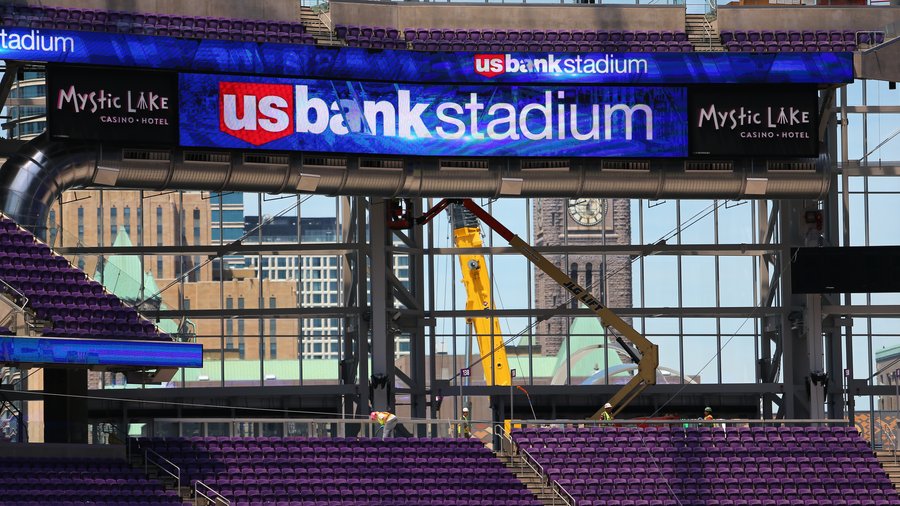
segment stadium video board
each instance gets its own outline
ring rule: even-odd
[[[227,76],[202,74],[180,74],[180,142],[182,146],[429,156],[552,156],[591,157],[686,157],[687,141],[687,93],[684,87],[471,85],[436,85]]]
[[[157,367],[202,367],[203,363],[202,345],[197,343],[183,343],[152,341],[138,341],[95,339],[78,339],[46,337],[0,336],[0,363],[13,364],[40,364]]]
[[[832,84],[853,82],[853,53],[803,52],[744,53],[721,52],[655,53],[475,53],[471,52],[390,50],[195,39],[98,32],[2,27],[0,31],[0,59],[197,72],[272,75],[288,77],[418,83],[618,84],[637,85],[747,84],[780,83]]]
[[[60,139],[176,144],[178,140],[177,74],[161,72],[138,72],[127,70],[90,68],[66,66],[49,66],[47,76],[47,97],[48,131],[53,138]]]
[[[181,110],[180,144],[195,147],[427,156],[526,156],[621,157],[754,156],[816,157],[818,150],[817,90],[812,86],[748,87],[682,87],[471,85],[435,85],[309,80],[181,73],[179,80]]]

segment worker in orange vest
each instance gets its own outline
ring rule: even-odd
[[[395,428],[398,422],[398,418],[392,413],[385,411],[372,411],[370,414],[370,420],[377,421],[383,430],[382,439],[393,437]]]

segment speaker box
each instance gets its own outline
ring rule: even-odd
[[[837,293],[900,292],[900,246],[881,246],[877,247],[827,247],[791,248],[790,277],[794,293]]]

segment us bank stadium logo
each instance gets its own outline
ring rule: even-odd
[[[372,152],[403,155],[442,156],[446,154],[492,156],[550,156],[684,156],[687,146],[687,94],[684,87],[525,86],[500,84],[459,86],[455,85],[368,82],[181,74],[179,78],[179,120],[180,142],[183,146],[273,149],[349,153]]]
[[[559,57],[552,53],[540,58],[519,58],[509,54],[474,54],[474,69],[477,74],[490,78],[508,73],[517,74],[544,74],[567,75],[598,74],[640,75],[649,73],[649,65],[647,59],[630,57],[622,58],[610,53],[597,57],[588,57],[581,55]]]

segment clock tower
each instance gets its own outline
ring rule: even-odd
[[[603,254],[603,245],[630,245],[630,199],[590,198],[562,199],[545,198],[533,200],[534,246],[595,246],[598,252],[588,254],[576,251],[565,254],[544,254],[547,258],[609,307],[630,307],[632,302],[631,271],[630,258],[626,255]],[[567,335],[571,319],[567,317],[553,317],[538,324],[536,328],[536,344],[541,344],[543,355],[556,355]],[[576,307],[567,291],[542,272],[537,270],[535,280],[535,308],[550,309],[566,304],[570,307]]]

